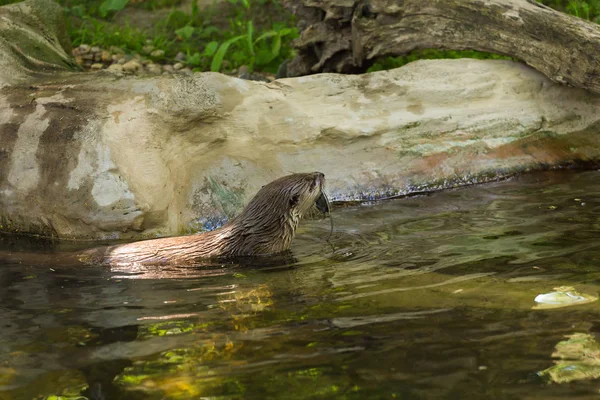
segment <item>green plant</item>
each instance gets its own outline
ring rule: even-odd
[[[537,0],[540,2],[548,6],[581,18],[592,21],[599,22],[600,12],[600,0]]]
[[[190,26],[191,25],[186,25],[185,27],[175,30],[175,32],[181,40],[189,40],[194,32],[194,27]]]
[[[122,48],[123,50],[136,51],[140,51],[149,37],[140,31],[132,27],[128,24],[122,27],[116,26],[111,26],[101,21],[86,16],[79,27],[71,28],[71,36],[74,47],[84,43],[94,45],[98,45],[107,48],[114,46]]]
[[[107,16],[110,12],[117,12],[123,10],[126,6],[129,0],[106,0],[102,2],[99,8],[99,13],[103,18]]]
[[[208,43],[205,47],[203,53],[196,52],[191,55],[188,52],[187,59],[187,63],[192,66],[199,67],[202,69],[206,69],[207,64],[207,60],[212,57],[213,57],[216,52],[219,44],[215,41]]]
[[[266,67],[281,54],[282,38],[295,32],[290,28],[283,27],[278,30],[271,30],[263,33],[254,39],[254,26],[252,21],[247,21],[246,26],[247,33],[236,36],[229,39],[221,44],[212,61],[210,70],[215,72],[220,70],[224,58],[230,46],[236,43],[243,43],[240,47],[237,53],[237,61],[242,62],[244,59],[251,72],[256,66],[261,67]]]
[[[225,54],[230,46],[232,44],[242,39],[246,38],[247,35],[241,35],[229,39],[221,44],[213,58],[211,65],[211,71],[216,72],[220,71]]]
[[[196,70],[209,70],[218,71],[234,69],[246,64],[250,70],[258,69],[269,72],[275,72],[282,61],[293,56],[291,42],[297,35],[292,16],[280,6],[279,0],[228,0],[229,8],[221,6],[200,10],[196,1],[192,2],[188,10],[171,8],[166,18],[159,20],[150,31],[144,31],[126,23],[115,23],[115,16],[126,7],[140,7],[153,10],[163,6],[171,7],[182,0],[147,0],[133,5],[127,0],[58,0],[64,7],[68,17],[68,31],[75,46],[85,43],[107,48],[111,46],[118,46],[126,52],[139,52],[148,44],[165,51],[165,60],[173,62],[176,55],[181,52],[187,55],[185,63]],[[273,12],[266,12],[265,7]]]

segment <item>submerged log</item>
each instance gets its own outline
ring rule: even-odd
[[[505,55],[521,60],[556,82],[563,83],[600,93],[600,25],[556,11],[533,0],[304,0],[289,2],[299,19],[301,35],[295,44],[298,51],[297,57],[288,65],[288,76],[298,76],[321,72],[356,73],[365,71],[378,57],[404,55],[416,49],[428,48],[462,50],[468,49]]]

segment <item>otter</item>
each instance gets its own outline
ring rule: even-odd
[[[323,215],[329,212],[329,204],[323,192],[325,180],[324,174],[319,172],[287,175],[262,187],[240,214],[220,228],[213,231],[191,235],[147,240],[120,245],[90,249],[78,255],[79,261],[85,264],[100,264],[109,266],[136,265],[190,264],[203,259],[212,259],[270,255],[284,252],[290,248],[299,220],[315,206]]]

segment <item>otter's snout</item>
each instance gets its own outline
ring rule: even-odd
[[[323,186],[325,180],[325,176],[323,173],[319,172],[315,172],[312,174],[316,175],[316,178],[315,178],[318,185],[321,187]]]

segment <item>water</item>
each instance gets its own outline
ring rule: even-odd
[[[599,302],[593,301],[600,289],[600,171],[538,173],[500,182],[418,197],[335,209],[336,228],[330,245],[323,242],[329,231],[328,220],[304,222],[293,245],[293,259],[282,257],[266,263],[125,271],[97,268],[38,267],[0,264],[0,399],[41,399],[52,395],[70,399],[398,399],[502,399],[597,398],[600,387],[600,347],[595,338],[600,329]],[[592,297],[591,302],[550,309],[536,309],[535,297],[565,286],[579,295]],[[4,248],[29,246],[28,251],[47,251],[49,247],[2,238]]]

